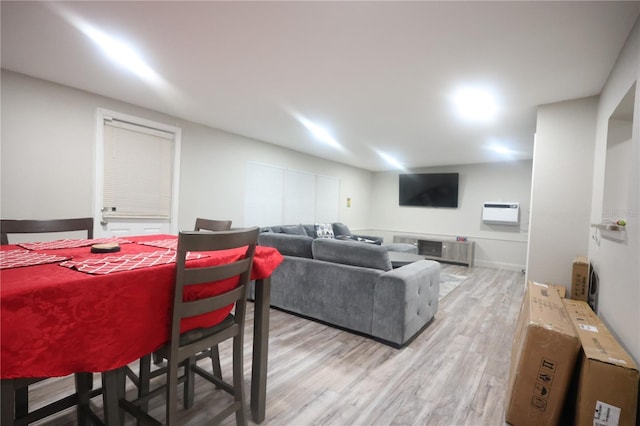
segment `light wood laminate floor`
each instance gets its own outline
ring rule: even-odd
[[[276,310],[271,311],[267,404],[265,425],[474,425],[504,425],[504,407],[512,338],[524,288],[524,276],[519,272],[477,267],[473,268],[442,264],[445,272],[469,276],[464,282],[441,301],[436,318],[408,347],[398,350],[370,339]],[[196,379],[196,405],[188,411],[180,409],[180,425],[204,425],[216,406],[230,397],[223,392],[214,390],[208,382]],[[73,379],[62,378],[32,387],[31,404],[37,405],[73,387]],[[74,411],[69,411],[39,423],[49,425],[72,425],[76,424]],[[251,351],[251,332],[249,328],[245,344],[245,373],[247,396],[249,387]],[[223,370],[230,381],[230,345],[221,346]],[[151,414],[160,419],[164,418],[163,402],[161,397],[151,401]],[[101,416],[101,399],[96,397],[92,404]],[[252,324],[253,306],[250,302],[248,324]],[[236,424],[231,415],[224,424]],[[210,369],[210,364],[202,359],[201,364]],[[126,424],[136,424],[129,417]]]

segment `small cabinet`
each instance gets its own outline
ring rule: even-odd
[[[446,246],[443,246],[443,242],[439,241],[425,240],[418,240],[417,243],[418,249],[418,253],[421,255],[429,256],[438,258],[442,257],[443,249],[446,249]]]
[[[474,254],[474,243],[471,241],[461,241],[442,239],[436,239],[406,235],[396,235],[394,238],[394,243],[404,243],[413,244],[418,247],[418,254],[425,256],[425,258],[435,260],[466,265],[470,267],[473,266]]]

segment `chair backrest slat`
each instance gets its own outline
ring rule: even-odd
[[[241,286],[216,296],[184,303],[182,307],[182,317],[186,318],[199,315],[221,309],[234,303],[244,294],[244,290]]]
[[[252,242],[251,236],[248,237],[242,229],[230,231],[203,232],[189,231],[180,232],[178,242],[177,249],[178,255],[182,252],[226,250],[249,246]],[[225,239],[217,238],[201,238],[202,235],[211,236],[225,234]]]
[[[204,230],[209,231],[223,231],[231,229],[232,221],[230,220],[214,220],[202,218],[196,218],[194,230],[196,231],[200,231]]]
[[[192,285],[223,280],[231,277],[238,276],[248,269],[247,263],[251,262],[251,259],[242,259],[233,263],[203,268],[191,268],[185,270],[185,283]]]
[[[2,219],[0,222],[0,243],[3,245],[9,244],[8,239],[8,234],[48,233],[59,232],[86,231],[89,239],[93,238],[93,218],[76,218],[72,219],[36,220],[24,220]]]

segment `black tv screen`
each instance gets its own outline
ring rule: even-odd
[[[458,191],[459,173],[425,173],[423,174],[399,174],[399,206],[439,207],[458,208]]]

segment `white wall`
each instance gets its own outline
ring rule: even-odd
[[[243,225],[244,209],[245,165],[247,161],[340,178],[340,220],[356,231],[375,229],[390,241],[395,233],[419,233],[449,236],[464,235],[477,241],[476,254],[477,264],[519,269],[524,265],[526,235],[520,228],[526,229],[531,162],[524,162],[463,166],[441,169],[461,172],[461,207],[451,214],[431,209],[399,208],[397,204],[397,174],[377,174],[310,156],[93,94],[7,71],[2,69],[2,109],[0,191],[0,213],[3,218],[55,218],[93,215],[94,162],[96,110],[100,107],[180,127],[182,131],[182,152],[180,190],[179,229],[189,229],[197,216],[231,219],[237,227]],[[481,202],[494,200],[519,201],[523,204],[523,221],[520,227],[487,226],[480,222]],[[347,198],[351,198],[351,207],[347,207]]]
[[[609,120],[621,101],[640,76],[640,21],[637,21],[599,97],[581,99],[541,106],[538,112],[536,143],[534,152],[528,269],[528,279],[562,284],[570,288],[571,261],[574,256],[587,254],[599,278],[598,314],[629,353],[640,365],[640,174],[640,94],[636,88],[631,141],[624,141],[625,155],[607,155]],[[615,217],[627,219],[626,231],[621,233],[603,233],[590,225]],[[606,188],[617,193],[605,193],[605,170],[608,159],[616,175],[627,169],[627,175],[617,188]]]
[[[475,243],[475,264],[479,266],[489,266],[517,270],[523,269],[525,265],[532,165],[531,161],[516,161],[416,169],[410,172],[422,173],[455,172],[460,173],[459,192],[459,207],[455,209],[445,208],[406,207],[398,205],[398,172],[374,173],[371,221],[373,229],[369,231],[384,236],[386,242],[392,242],[394,234],[411,234],[435,237],[454,238],[458,236],[464,236]],[[521,207],[521,218],[519,226],[484,224],[481,219],[482,207],[485,201],[519,202]]]
[[[606,239],[594,229],[590,229],[589,257],[600,280],[598,314],[620,340],[638,364],[640,364],[640,176],[640,101],[639,84],[636,85],[632,134],[626,157],[617,159],[620,169],[626,168],[630,171],[614,196],[605,193],[605,167],[607,160],[608,121],[611,115],[626,94],[640,76],[640,21],[637,21],[601,94],[596,122],[596,133],[595,156],[593,167],[593,193],[590,218],[592,223],[599,223],[605,216],[623,218],[627,221],[626,232]],[[616,204],[612,206],[613,200],[617,200]],[[615,189],[607,188],[607,192]]]
[[[590,216],[595,133],[595,122],[598,97],[580,99],[540,106],[538,110],[535,146],[534,151],[531,210],[527,271],[527,280],[565,285],[570,292],[572,260],[579,255],[586,256],[588,252],[588,230],[590,226]]]
[[[340,220],[356,229],[368,227],[372,173],[367,171],[320,159],[262,142],[239,136],[89,93],[11,72],[2,69],[2,109],[0,191],[0,216],[4,218],[30,218],[37,219],[93,216],[94,166],[96,111],[100,107],[183,128],[180,192],[179,229],[191,229],[196,216],[233,220],[234,226],[242,226],[244,219],[244,197],[246,162],[250,161],[341,178]],[[351,208],[346,208],[346,199],[349,195],[354,200]]]

